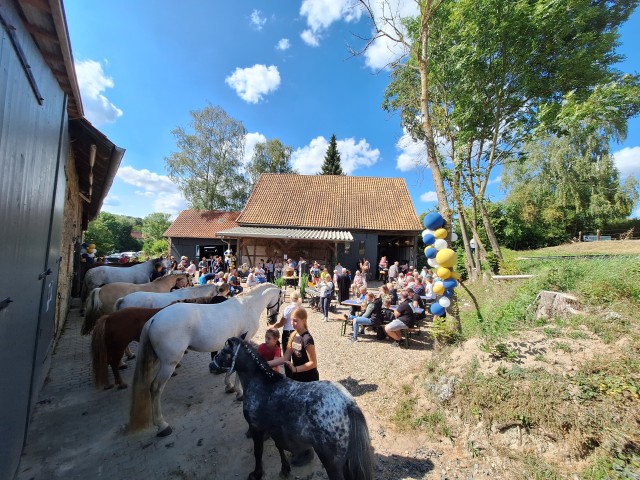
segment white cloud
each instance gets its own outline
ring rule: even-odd
[[[406,172],[417,168],[426,166],[427,156],[427,152],[425,143],[421,141],[414,141],[406,131],[396,144],[396,147],[400,152],[397,158],[397,162],[396,167],[401,171]]]
[[[104,199],[103,204],[105,206],[119,206],[121,202],[120,201],[119,197],[114,195],[108,194],[106,198]]]
[[[620,172],[622,177],[626,177],[632,175],[640,176],[640,146],[634,147],[627,147],[613,153],[616,165]]]
[[[174,216],[186,208],[187,203],[179,189],[166,175],[162,175],[152,172],[147,169],[138,170],[130,166],[124,166],[119,169],[117,173],[116,178],[127,184],[135,186],[143,189],[143,191],[135,191],[136,194],[148,198],[153,199],[153,211],[158,212],[169,213]]]
[[[354,171],[362,167],[368,167],[374,164],[379,160],[380,154],[379,149],[372,149],[366,140],[362,139],[356,143],[355,138],[350,138],[337,141],[337,148],[341,157],[341,164],[343,171],[347,174],[353,174]],[[292,153],[292,167],[302,174],[315,174],[319,172],[322,166],[329,143],[322,135],[312,139],[308,145],[297,149]]]
[[[424,193],[420,196],[420,200],[424,202],[436,202],[438,201],[437,194],[435,191],[429,191]]]
[[[287,38],[283,38],[277,43],[276,48],[277,49],[281,51],[285,51],[290,48],[291,45],[289,40]]]
[[[331,24],[340,20],[347,22],[355,22],[359,21],[362,15],[362,10],[356,0],[303,0],[300,10],[300,15],[306,18],[308,29],[302,32],[301,36],[304,41],[311,46],[318,46],[322,33],[329,28]]]
[[[502,177],[500,176],[497,177],[489,180],[488,184],[500,184],[502,180]]]
[[[75,67],[84,110],[86,118],[92,123],[97,126],[112,123],[119,117],[123,115],[123,111],[110,102],[104,93],[107,88],[113,88],[115,84],[112,78],[106,76],[99,62],[92,60],[83,60],[85,61],[75,62]]]
[[[303,31],[300,35],[300,36],[305,43],[310,46],[314,47],[318,47],[319,45],[319,36],[314,35],[314,33],[310,30],[308,29]]]
[[[257,132],[247,133],[245,136],[245,140],[244,157],[243,162],[245,165],[252,159],[256,144],[260,143],[264,143],[268,140],[264,135]]]
[[[261,30],[266,23],[267,19],[265,17],[261,17],[261,13],[258,9],[254,9],[250,16],[250,19],[252,26],[258,30]]]
[[[233,74],[226,78],[225,82],[236,91],[237,94],[244,100],[250,103],[257,103],[262,100],[263,96],[278,89],[280,82],[280,75],[276,66],[271,66],[267,67],[266,65],[257,64],[252,67],[242,69],[237,67]]]

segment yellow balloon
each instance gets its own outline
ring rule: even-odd
[[[93,248],[88,248],[87,251],[87,253],[94,253],[95,251],[95,249]]]
[[[437,281],[437,282],[434,283],[433,288],[433,292],[438,295],[442,295],[445,291],[445,288],[442,282]]]
[[[437,276],[442,279],[448,279],[452,274],[451,270],[449,268],[443,267],[442,266],[437,269]]]
[[[456,252],[449,248],[445,248],[437,252],[436,258],[436,262],[441,266],[451,268],[455,266],[456,260]]]
[[[445,239],[447,236],[447,230],[443,228],[438,228],[440,229],[435,230],[434,235],[436,239]]]
[[[97,246],[94,244],[90,244],[89,243],[88,248],[94,248]]]
[[[459,280],[461,277],[459,273],[457,272],[451,272],[451,278],[454,278],[455,280]]]

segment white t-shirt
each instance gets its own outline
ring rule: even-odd
[[[293,303],[287,306],[286,306],[283,312],[283,316],[285,319],[285,323],[283,326],[283,330],[287,331],[288,330],[292,330],[294,329],[292,325],[291,315],[294,310],[298,307],[298,303]]]

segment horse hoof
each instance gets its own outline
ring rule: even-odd
[[[119,385],[118,385],[117,389],[120,390],[122,390],[128,388],[128,384],[124,383]]]
[[[171,435],[172,431],[172,427],[168,426],[166,428],[159,432],[157,434],[158,437],[165,437]]]
[[[121,370],[127,369],[128,367],[128,365],[124,364],[120,364],[122,365],[119,365],[118,369]]]

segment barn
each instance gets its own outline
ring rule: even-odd
[[[85,119],[72,56],[64,11],[60,0],[3,0],[0,4],[1,41],[0,48],[0,156],[2,163],[0,182],[0,216],[3,264],[9,273],[0,277],[0,362],[7,367],[0,374],[0,424],[2,428],[0,439],[0,478],[13,478],[24,443],[32,409],[48,372],[52,354],[68,313],[74,276],[78,269],[79,253],[83,230],[99,212],[125,151],[115,145]]]

